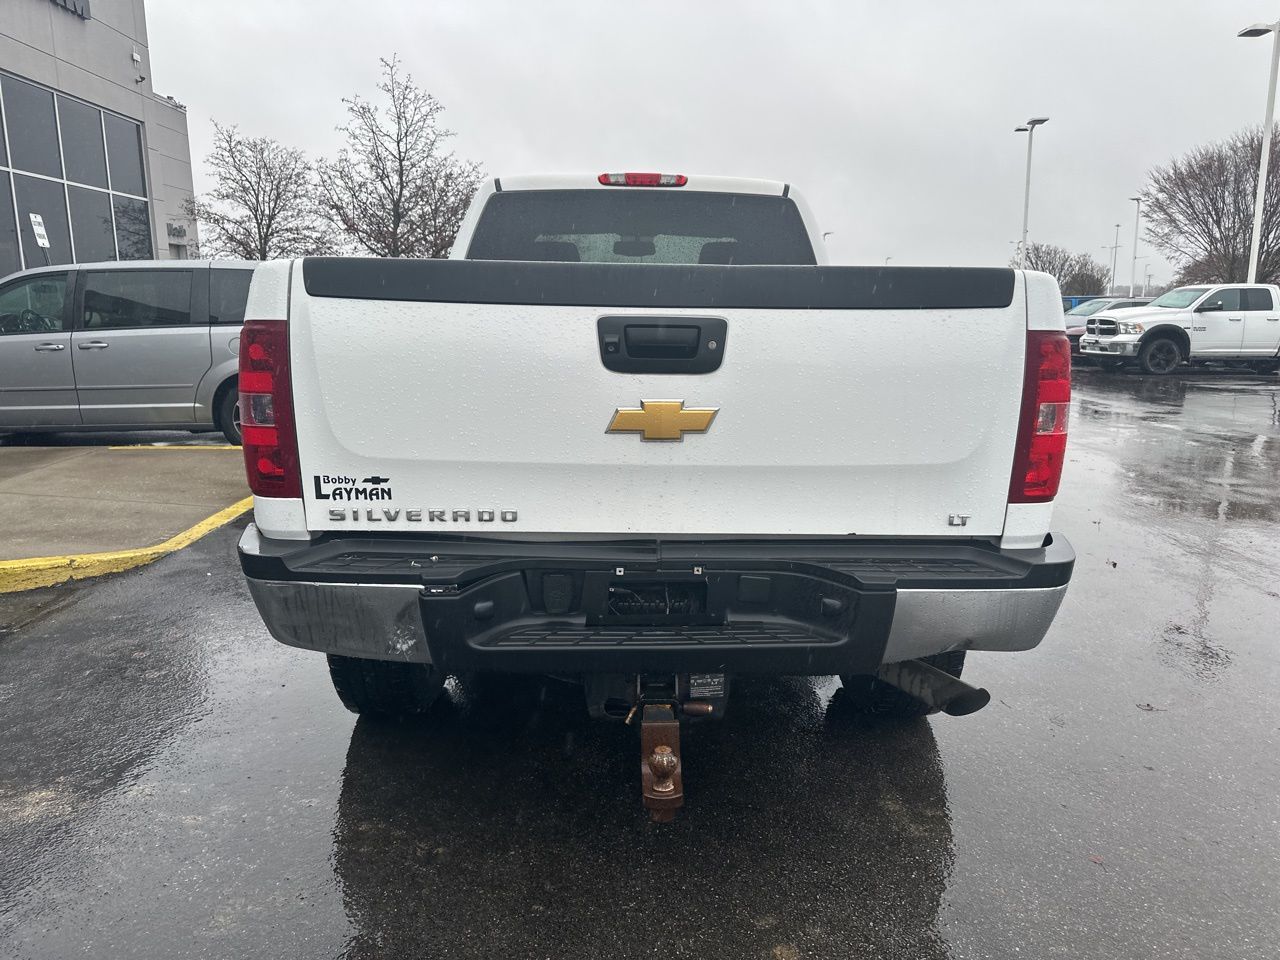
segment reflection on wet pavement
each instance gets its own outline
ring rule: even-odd
[[[351,737],[338,805],[334,863],[349,917],[360,932],[348,948],[348,957],[413,956],[432,951],[483,956],[727,956],[809,955],[826,943],[846,944],[852,955],[946,956],[935,922],[952,856],[944,779],[934,738],[927,722],[889,729],[863,726],[840,709],[840,691],[827,706],[809,680],[744,683],[731,722],[693,727],[684,740],[691,812],[666,829],[648,823],[638,807],[635,731],[588,721],[580,692],[555,682],[534,682],[500,704],[446,704],[426,726],[389,728],[362,719]],[[477,917],[458,926],[444,920]]]
[[[277,645],[264,634],[231,556],[238,530],[224,529],[149,568],[69,590],[0,601],[0,957],[672,957],[1237,958],[1270,955],[1280,934],[1277,835],[1280,544],[1277,538],[1278,378],[1102,376],[1079,376],[1068,467],[1055,519],[1079,552],[1075,577],[1057,625],[1035,652],[972,657],[965,673],[993,691],[993,705],[972,717],[869,726],[845,714],[835,679],[754,680],[737,686],[727,719],[690,728],[685,741],[687,808],[671,827],[648,824],[639,807],[635,731],[587,721],[579,692],[557,680],[532,679],[493,689],[458,680],[425,723],[357,723],[337,705],[320,657]]]
[[[1115,497],[1126,509],[1128,521],[1141,521],[1145,529],[1138,536],[1168,542],[1170,564],[1187,563],[1176,575],[1191,608],[1160,626],[1158,635],[1165,661],[1211,681],[1232,663],[1231,647],[1216,637],[1211,623],[1215,596],[1225,583],[1247,577],[1273,600],[1280,580],[1276,565],[1257,562],[1270,551],[1275,534],[1254,524],[1275,522],[1280,513],[1280,386],[1275,377],[1202,377],[1168,378],[1127,377],[1085,372],[1077,381],[1079,419],[1072,440],[1072,460],[1082,459],[1082,445],[1091,453],[1114,457],[1117,470]],[[1082,428],[1081,419],[1105,426],[1104,433]]]
[[[1179,379],[1108,375],[1086,370],[1077,372],[1076,429],[1072,431],[1073,453],[1082,435],[1090,441],[1097,437],[1118,454],[1117,465],[1128,477],[1128,496],[1146,508],[1169,513],[1191,513],[1218,519],[1275,520],[1280,513],[1277,484],[1280,479],[1280,386],[1275,377],[1232,379],[1224,377]],[[1078,429],[1092,424],[1102,426],[1102,431]]]

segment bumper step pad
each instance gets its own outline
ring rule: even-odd
[[[572,625],[554,625],[521,628],[507,634],[487,639],[479,645],[496,648],[528,647],[537,648],[595,646],[622,646],[630,644],[665,646],[709,645],[804,644],[838,643],[840,639],[800,630],[792,626],[759,622],[738,622],[725,626],[660,629],[649,627],[579,627]]]

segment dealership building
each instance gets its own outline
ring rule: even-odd
[[[192,194],[192,174],[185,108],[175,100],[153,93],[143,0],[0,0],[0,277],[18,269],[52,263],[161,258],[186,258],[196,245],[195,223],[184,213],[184,203]]]

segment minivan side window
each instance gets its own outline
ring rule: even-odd
[[[181,326],[190,324],[192,275],[189,270],[121,270],[89,273],[84,283],[82,329],[91,330]]]
[[[239,270],[216,268],[209,268],[209,297],[210,323],[239,325],[243,323],[247,302],[248,291],[253,274],[253,270]]]
[[[64,330],[65,304],[67,274],[43,274],[15,281],[0,289],[0,335],[14,334],[58,332]]]
[[[1271,290],[1263,288],[1255,288],[1244,290],[1244,304],[1243,309],[1247,311],[1270,311],[1274,309],[1274,300]]]

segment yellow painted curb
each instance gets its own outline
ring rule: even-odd
[[[159,544],[135,549],[87,554],[6,560],[0,561],[0,594],[16,592],[54,585],[73,580],[86,579],[136,568],[189,545],[214,530],[237,518],[252,507],[254,499],[250,496],[218,512]]]

